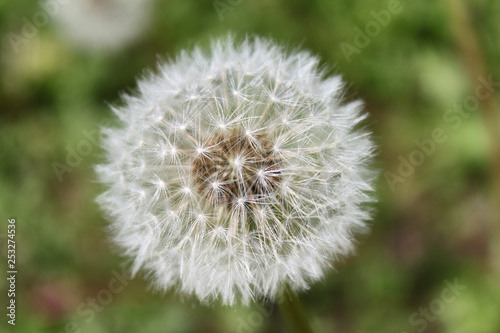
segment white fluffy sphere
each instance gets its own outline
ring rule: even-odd
[[[56,6],[58,12],[55,14],[55,18],[60,28],[69,41],[77,48],[93,50],[101,50],[113,51],[121,49],[137,39],[144,31],[151,17],[152,11],[153,0],[68,0]]]
[[[173,287],[181,293],[196,295],[202,301],[220,300],[225,304],[233,304],[239,300],[245,304],[256,298],[274,298],[285,284],[296,290],[304,289],[320,278],[336,258],[353,250],[355,232],[363,229],[369,216],[366,204],[372,200],[369,194],[373,177],[369,164],[374,148],[367,132],[359,128],[361,103],[342,102],[342,83],[339,77],[325,78],[316,58],[305,52],[288,53],[271,41],[257,38],[238,43],[228,38],[212,42],[211,52],[205,53],[199,49],[183,53],[174,61],[161,65],[159,71],[140,81],[137,95],[125,97],[123,105],[114,109],[122,124],[117,128],[105,129],[104,147],[107,159],[97,170],[101,180],[108,187],[98,200],[110,216],[113,238],[133,261],[133,271],[145,270],[156,289],[167,290]]]

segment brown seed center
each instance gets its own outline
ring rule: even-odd
[[[197,156],[193,161],[196,191],[215,205],[225,205],[232,207],[249,203],[255,203],[262,198],[271,194],[281,179],[281,160],[274,150],[274,143],[264,136],[240,133],[235,131],[217,133],[206,141],[203,147],[198,150]]]

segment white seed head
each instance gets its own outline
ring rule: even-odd
[[[62,31],[71,43],[80,48],[96,50],[118,50],[130,43],[139,37],[146,26],[147,22],[151,15],[153,0],[69,0],[59,5],[59,12],[55,17]]]
[[[355,232],[362,230],[369,215],[365,204],[373,200],[369,195],[373,178],[369,165],[374,148],[368,134],[359,128],[361,103],[342,103],[342,83],[340,77],[326,78],[324,72],[318,69],[318,60],[306,52],[288,53],[271,41],[255,38],[238,44],[228,38],[214,42],[208,55],[199,49],[181,54],[177,60],[160,66],[160,71],[140,81],[138,94],[125,97],[124,105],[114,109],[121,122],[121,127],[105,129],[104,146],[108,160],[96,169],[107,190],[98,199],[109,215],[114,239],[133,260],[133,273],[141,269],[148,272],[155,287],[163,291],[175,287],[179,292],[196,295],[202,301],[220,300],[225,304],[232,304],[239,300],[245,304],[256,298],[274,298],[285,284],[299,290],[320,279],[333,260],[353,250]]]

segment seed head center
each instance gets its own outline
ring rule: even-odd
[[[273,149],[274,144],[268,137],[257,135],[250,136],[234,131],[228,133],[222,131],[210,137],[203,143],[204,150],[202,154],[197,154],[193,161],[193,173],[196,191],[215,206],[224,205],[231,207],[240,206],[248,202],[255,202],[272,194],[281,180],[281,169],[282,161]]]

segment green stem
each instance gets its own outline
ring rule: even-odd
[[[484,83],[478,78],[487,79],[491,77],[491,72],[488,68],[481,51],[481,46],[471,21],[469,11],[466,4],[463,0],[448,0],[455,38],[464,62],[465,66],[468,70],[472,87],[484,87]],[[493,193],[497,200],[496,209],[493,209],[497,222],[500,217],[500,183],[500,121],[498,114],[497,91],[493,91],[490,95],[483,98],[476,95],[479,103],[479,109],[482,114],[485,124],[486,132],[489,138],[490,144],[490,154],[491,172]]]
[[[281,302],[279,304],[280,311],[289,328],[291,332],[298,333],[313,333],[311,326],[297,296],[293,290],[288,286],[286,286],[284,294],[284,300]]]

